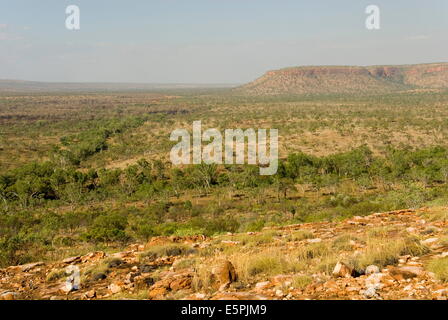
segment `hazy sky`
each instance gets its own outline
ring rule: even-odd
[[[442,0],[313,0],[64,0],[0,0],[0,79],[18,79],[39,81],[181,83],[240,83],[252,80],[268,70],[297,65],[351,65],[396,64],[448,61],[448,0]],[[365,28],[365,7],[371,3],[381,8],[381,30],[370,31]],[[65,29],[66,7],[72,4],[78,5],[81,12],[81,28],[78,32]]]

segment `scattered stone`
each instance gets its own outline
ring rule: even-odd
[[[278,289],[277,291],[276,289],[275,295],[278,297],[284,297],[284,294],[282,290]]]
[[[379,273],[380,271],[379,267],[375,265],[370,265],[366,268],[365,273],[366,275],[370,275],[372,274]]]
[[[149,275],[140,275],[142,276],[137,276],[133,278],[134,285],[137,290],[145,289],[151,287],[154,283],[155,282],[153,277]]]
[[[303,276],[310,276],[310,283],[301,288],[292,285],[294,277],[302,274],[280,274],[265,279],[261,273],[249,281],[237,282],[237,275],[234,267],[230,261],[222,260],[208,266],[212,258],[206,255],[196,255],[192,257],[176,256],[162,257],[144,261],[138,260],[140,245],[131,245],[125,251],[114,254],[106,254],[100,251],[81,256],[70,257],[58,262],[44,264],[40,262],[0,269],[0,300],[13,300],[32,297],[38,299],[52,300],[63,299],[104,299],[120,292],[125,292],[132,295],[144,290],[148,292],[148,299],[174,299],[201,300],[207,299],[222,300],[297,299],[378,299],[391,300],[408,299],[419,300],[423,299],[448,300],[448,285],[438,280],[434,274],[425,270],[427,261],[437,258],[448,257],[448,252],[442,247],[442,238],[447,225],[445,221],[439,221],[418,225],[419,215],[414,211],[402,210],[359,218],[355,217],[350,220],[357,223],[337,222],[307,223],[290,226],[275,228],[283,241],[278,243],[280,252],[290,253],[297,249],[297,241],[289,241],[290,230],[305,230],[314,233],[314,239],[303,240],[309,243],[317,243],[329,240],[328,245],[337,237],[343,234],[359,235],[359,239],[350,240],[350,246],[341,250],[341,261],[365,252],[366,248],[364,241],[365,226],[405,229],[411,233],[430,234],[424,230],[433,230],[430,238],[421,242],[433,249],[420,257],[400,256],[398,266],[390,266],[380,271],[378,266],[370,265],[359,275],[348,265],[339,261],[333,271],[333,278],[323,273],[310,274],[306,271]],[[56,279],[48,281],[47,276],[54,270],[64,271],[65,266],[78,264],[81,272],[89,276],[83,284],[82,292],[76,292],[73,284],[56,284]],[[204,242],[205,238],[195,237],[175,237],[160,237],[161,243],[187,243],[196,247],[199,252],[204,248],[223,243],[229,245],[242,245],[234,241],[224,241],[219,237]],[[204,286],[202,290],[207,290],[208,294],[193,291],[192,283],[197,271],[195,267],[197,262],[210,276],[211,288]],[[268,248],[270,244],[260,244],[260,250]],[[391,234],[391,240],[402,235]],[[194,259],[194,264],[189,263],[189,259]],[[108,265],[107,271],[102,267]],[[89,270],[95,271],[89,274]]]
[[[418,230],[417,229],[413,227],[410,227],[406,228],[406,231],[409,233],[414,233]]]
[[[81,256],[77,256],[73,257],[70,257],[63,260],[61,261],[65,264],[75,264],[81,262]]]
[[[418,267],[409,266],[407,267],[389,267],[388,270],[389,274],[397,281],[401,281],[414,278],[423,273],[423,269]]]
[[[114,294],[118,293],[122,291],[122,285],[117,283],[112,283],[108,288],[112,294]]]
[[[362,291],[361,290],[361,294],[365,296],[366,298],[370,299],[375,298],[379,298],[379,295],[377,293],[375,288],[373,287],[368,287],[368,288]]]
[[[173,291],[177,291],[191,288],[192,281],[192,277],[188,276],[184,276],[186,277],[179,277],[170,283],[169,288]]]
[[[0,300],[16,300],[16,298],[17,294],[15,292],[7,291],[0,294]]]
[[[429,238],[425,240],[421,241],[421,244],[429,246],[431,246],[438,242],[439,240],[439,238],[433,237],[434,238]]]
[[[93,289],[91,290],[90,290],[84,293],[83,296],[84,299],[92,299],[96,298],[97,295],[95,290]]]
[[[168,290],[166,288],[162,287],[158,287],[153,289],[148,294],[150,299],[154,299],[165,296],[167,294]]]
[[[158,267],[154,265],[143,264],[144,265],[140,265],[138,268],[141,273],[150,273],[156,269]]]
[[[64,294],[69,294],[70,292],[78,290],[79,288],[71,282],[65,282],[60,286],[59,291]]]
[[[222,239],[221,243],[226,245],[235,246],[240,244],[240,242],[239,241],[223,240]]]
[[[206,294],[202,293],[195,293],[191,295],[186,297],[186,298],[183,299],[187,300],[203,300],[207,297]]]
[[[31,263],[19,266],[22,272],[28,272],[36,267],[44,265],[44,262],[37,262],[35,263]]]
[[[270,299],[267,296],[258,294],[254,294],[246,292],[234,292],[230,293],[226,292],[227,293],[219,293],[212,297],[211,300],[266,300]]]
[[[263,281],[265,282],[260,282],[255,285],[255,290],[257,291],[261,291],[273,286],[270,281]]]

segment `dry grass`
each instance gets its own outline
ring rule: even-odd
[[[293,276],[292,286],[295,288],[300,289],[304,289],[310,284],[313,282],[313,278],[307,275],[298,275],[294,277]]]
[[[65,269],[57,269],[53,270],[47,275],[46,280],[48,282],[50,282],[58,280],[62,278],[67,275],[66,274]]]
[[[298,231],[293,231],[290,235],[287,240],[290,241],[300,241],[314,238],[314,234],[311,231],[307,230],[296,230]]]
[[[382,268],[388,265],[394,265],[398,263],[399,257],[404,255],[419,256],[428,252],[428,248],[420,244],[420,241],[416,238],[408,237],[406,238],[397,238],[393,239],[383,238],[371,238],[367,240],[367,245],[364,252],[360,255],[353,256],[351,262],[357,271],[361,272],[364,271],[367,266],[371,265],[375,265]]]
[[[275,237],[279,236],[279,232],[273,230],[269,230],[258,234],[253,235],[243,234],[235,236],[233,236],[231,240],[240,242],[241,245],[246,246],[257,246],[263,244],[268,244],[274,242]]]
[[[353,246],[352,247],[351,241],[355,241],[359,239],[358,238],[353,236],[354,235],[347,234],[346,234],[339,236],[333,240],[332,244],[332,248],[335,250],[340,251],[344,251],[351,250]]]
[[[184,244],[165,244],[163,245],[157,245],[149,247],[147,250],[139,255],[139,260],[150,259],[155,259],[160,257],[169,256],[179,256],[189,254],[197,252],[189,246]]]
[[[427,267],[429,271],[433,272],[439,280],[446,282],[448,282],[448,257],[443,258],[435,259],[434,259],[429,262]]]
[[[444,207],[433,207],[429,212],[425,212],[421,214],[422,217],[429,221],[447,221],[448,219],[448,208]]]

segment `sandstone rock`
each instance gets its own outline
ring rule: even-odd
[[[246,292],[234,292],[230,293],[226,292],[228,293],[219,293],[215,295],[210,299],[213,300],[266,300],[270,299],[267,296],[258,294],[254,294]]]
[[[434,238],[429,238],[425,240],[421,241],[421,244],[429,246],[431,246],[435,244],[439,241],[439,238],[432,237]]]
[[[158,267],[154,265],[143,264],[139,266],[138,269],[141,273],[150,273],[156,269]]]
[[[202,300],[206,299],[207,295],[203,293],[196,293],[192,294],[184,298],[183,300]]]
[[[218,262],[216,266],[212,269],[212,272],[216,279],[219,285],[228,285],[233,282],[237,280],[237,275],[234,267],[230,261],[226,260],[223,260]]]
[[[353,273],[353,269],[341,262],[338,262],[335,267],[332,273],[334,277],[344,277],[346,278],[351,277]]]
[[[95,290],[93,289],[91,290],[90,290],[84,293],[83,296],[84,299],[94,299],[97,295]]]
[[[273,277],[272,277],[271,281],[274,286],[288,286],[292,284],[292,276],[290,275],[277,275]]]
[[[365,281],[366,287],[373,286],[377,289],[381,288],[382,286],[381,282],[384,276],[384,274],[382,273],[372,273],[374,274],[370,274],[370,276],[365,279]]]
[[[7,291],[0,294],[0,300],[16,300],[16,298],[17,294],[15,292]]]
[[[240,243],[239,241],[223,240],[222,239],[221,243],[226,245],[233,246],[239,245]]]
[[[59,288],[59,292],[63,294],[69,294],[70,292],[78,290],[78,288],[71,282],[64,282]]]
[[[283,297],[284,295],[283,291],[279,289],[278,289],[275,291],[275,295],[278,297]]]
[[[115,294],[121,292],[123,288],[122,289],[122,285],[118,283],[114,283],[110,284],[108,288],[112,294]]]
[[[86,255],[81,257],[81,260],[83,263],[88,262],[92,262],[100,260],[106,257],[106,253],[102,251],[98,251],[96,252],[92,252]]]
[[[154,299],[159,298],[165,296],[168,292],[168,290],[166,288],[162,287],[158,287],[153,289],[148,294],[150,299]]]
[[[367,298],[370,299],[376,298],[379,298],[379,295],[377,293],[375,288],[373,287],[368,287],[368,288],[360,292]]]
[[[77,256],[73,257],[70,257],[63,260],[61,261],[65,264],[75,264],[81,262],[81,256]]]
[[[373,274],[375,273],[379,273],[380,271],[379,267],[374,265],[370,265],[366,268],[365,273],[367,275]]]
[[[398,267],[400,268],[394,267],[389,267],[388,270],[389,273],[395,280],[400,281],[417,277],[417,276],[422,274],[424,272],[422,268],[412,266],[408,266],[406,267]]]
[[[258,282],[255,286],[255,290],[258,291],[262,291],[266,289],[268,289],[268,288],[273,286],[270,281],[265,281],[263,282]]]
[[[186,277],[181,277],[177,278],[171,282],[169,286],[172,291],[175,291],[189,289],[191,288],[192,281],[192,277],[188,276],[184,276]]]
[[[134,285],[137,290],[145,289],[148,288],[154,284],[154,280],[152,276],[148,275],[140,275],[142,276],[138,276],[134,277]]]
[[[129,284],[134,282],[135,277],[139,276],[141,274],[138,272],[130,272],[126,275],[125,282],[127,284]]]
[[[38,266],[40,266],[44,265],[44,262],[38,262],[34,263],[31,263],[19,266],[22,272],[28,272],[34,268]]]

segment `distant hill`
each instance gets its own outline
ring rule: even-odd
[[[52,82],[42,82],[15,80],[0,80],[0,92],[100,92],[123,91],[146,91],[169,90],[195,89],[224,88],[233,87],[237,85],[225,84],[156,84],[134,83],[74,83]]]
[[[311,66],[287,68],[268,72],[263,76],[252,82],[234,89],[238,92],[253,95],[303,94],[342,93],[363,93],[388,92],[417,89],[448,89],[448,63],[433,63],[429,64],[386,66]]]

